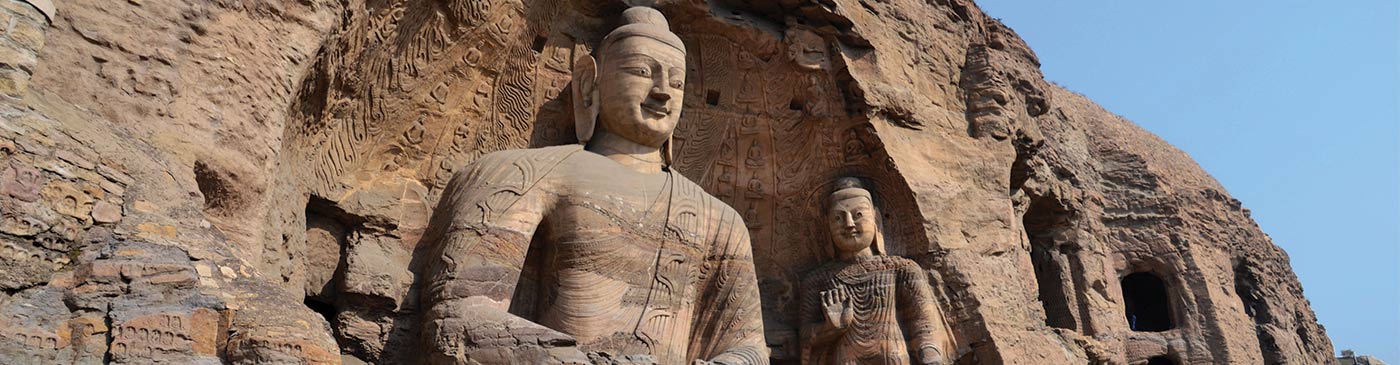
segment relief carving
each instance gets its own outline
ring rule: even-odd
[[[989,137],[998,141],[1009,140],[1016,149],[1017,159],[1012,165],[1023,166],[1043,149],[1046,136],[1035,125],[1056,118],[1065,119],[1063,112],[1051,114],[1051,93],[1046,92],[1047,83],[1037,74],[1002,67],[1009,57],[1014,57],[1017,51],[1004,49],[1005,44],[998,44],[997,37],[992,37],[988,44],[972,44],[966,53],[960,85],[966,91],[965,98],[966,116],[971,136],[975,138]],[[1018,166],[1014,171],[1010,187],[1013,192],[1022,188],[1030,174],[1020,173],[1030,169]]]
[[[788,53],[793,62],[801,69],[812,71],[827,70],[832,66],[828,55],[829,47],[821,36],[810,29],[802,26],[790,26],[785,33],[785,39],[788,43]]]
[[[11,160],[4,170],[0,172],[0,191],[9,196],[24,202],[33,202],[38,200],[41,180],[41,174],[37,169],[15,160]]]

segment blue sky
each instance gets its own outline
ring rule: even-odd
[[[1046,78],[1087,96],[1185,150],[1250,210],[1265,232],[1287,251],[1307,296],[1338,351],[1348,348],[1394,363],[1400,362],[1400,209],[1400,51],[1400,7],[1395,0],[1332,1],[1243,1],[979,0],[982,10],[1013,28],[1039,55]]]

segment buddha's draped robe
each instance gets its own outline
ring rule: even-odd
[[[915,262],[904,258],[891,256],[859,256],[852,262],[836,261],[828,263],[808,273],[801,285],[800,319],[805,324],[819,324],[827,320],[822,302],[822,293],[831,290],[843,291],[854,314],[854,321],[832,335],[804,341],[802,347],[804,364],[869,364],[892,365],[908,364],[918,359],[920,349],[924,347],[938,348],[936,336],[938,322],[934,299],[924,272]]]
[[[439,354],[469,353],[482,342],[451,327],[453,323],[470,322],[476,317],[503,318],[508,322],[523,319],[573,337],[583,352],[605,352],[614,356],[651,355],[661,364],[689,364],[693,359],[722,360],[737,364],[767,364],[759,300],[748,232],[740,218],[732,209],[677,173],[642,174],[574,145],[536,149],[502,151],[486,155],[457,173],[447,187],[428,235],[436,246],[431,247],[423,294],[428,339]],[[458,302],[487,303],[489,315],[460,312]]]

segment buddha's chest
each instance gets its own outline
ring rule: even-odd
[[[624,305],[641,305],[650,297],[654,306],[659,298],[688,299],[690,287],[697,283],[713,237],[706,232],[718,224],[716,214],[708,214],[705,196],[691,184],[681,183],[666,175],[629,175],[623,171],[583,171],[572,169],[556,176],[570,180],[575,188],[558,192],[552,208],[544,216],[541,247],[547,251],[547,264],[556,270],[559,282],[596,283],[601,280],[626,286],[613,298],[621,298]],[[615,182],[605,178],[614,175]]]
[[[717,225],[717,215],[703,213],[709,209],[696,209],[705,198],[682,187],[678,189],[663,176],[632,176],[636,181],[628,181],[629,177],[621,176],[613,183],[600,183],[603,177],[596,173],[576,174],[569,177],[576,181],[594,182],[587,184],[575,184],[575,188],[560,192],[543,220],[546,238],[553,244],[564,250],[589,250],[592,242],[622,240],[628,242],[627,248],[613,246],[607,249],[633,249],[654,253],[659,250],[695,251],[707,246],[707,228]]]
[[[696,298],[696,287],[701,281],[705,251],[697,240],[684,238],[698,235],[686,234],[669,221],[664,203],[650,209],[634,209],[612,200],[598,200],[596,196],[567,198],[547,219],[544,263],[552,268],[543,283],[549,290],[544,302],[545,316],[540,322],[575,336],[586,347],[626,352],[671,353],[668,346],[684,344],[674,335],[687,332]],[[650,344],[643,346],[631,342],[643,337]]]
[[[544,245],[554,265],[561,269],[579,269],[625,277],[660,270],[662,275],[689,273],[693,267],[704,259],[704,244],[697,233],[679,226],[666,216],[665,206],[644,210],[613,206],[607,201],[576,200],[556,209],[548,219]]]
[[[843,293],[845,297],[851,298],[851,304],[858,309],[872,309],[887,308],[895,305],[898,285],[897,272],[888,269],[864,267],[863,265],[851,265],[842,270],[829,273],[821,285],[820,291],[835,290]]]

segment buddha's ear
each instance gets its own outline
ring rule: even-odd
[[[594,57],[586,53],[576,59],[573,66],[573,83],[572,92],[576,135],[580,144],[586,144],[593,135],[599,110],[599,100],[597,86],[597,65]]]

